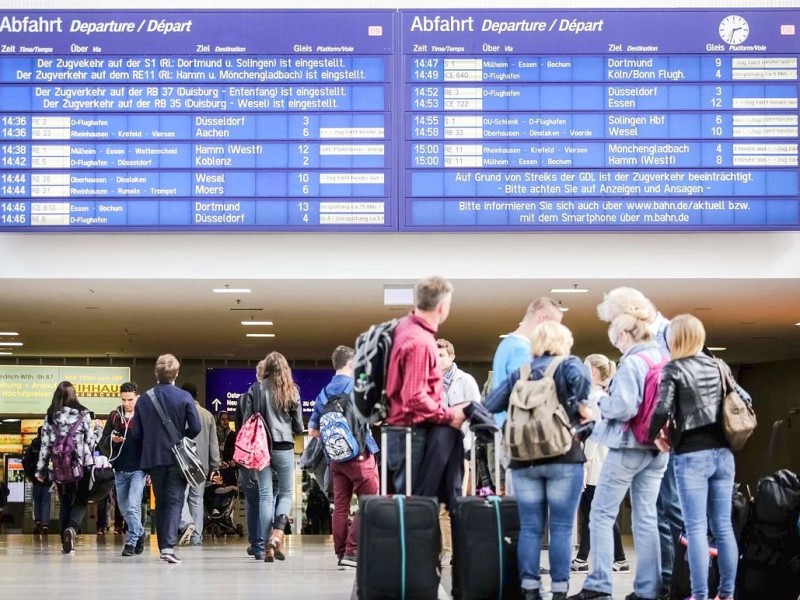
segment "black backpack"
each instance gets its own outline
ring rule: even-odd
[[[36,481],[36,472],[41,446],[41,437],[37,435],[37,436],[26,449],[23,455],[22,461],[23,471],[26,477],[32,482]]]
[[[370,326],[367,331],[359,335],[355,344],[355,352],[353,360],[354,372],[354,383],[353,392],[354,406],[359,419],[370,424],[384,420],[388,414],[388,401],[385,390],[386,377],[393,339],[394,331],[398,323],[397,319]]]

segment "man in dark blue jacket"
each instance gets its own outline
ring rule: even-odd
[[[180,518],[185,496],[186,481],[172,451],[173,441],[162,422],[149,394],[143,394],[138,400],[131,433],[142,441],[141,469],[149,473],[156,502],[156,527],[161,559],[174,564],[181,562],[173,550],[177,544]],[[194,438],[201,432],[201,423],[191,394],[173,385],[178,375],[180,364],[175,356],[167,354],[158,357],[155,368],[157,382],[153,390],[166,415],[184,437]]]

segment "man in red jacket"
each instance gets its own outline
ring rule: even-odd
[[[389,414],[386,423],[391,426],[407,426],[412,428],[412,444],[411,473],[412,479],[418,474],[425,452],[427,436],[427,428],[433,425],[449,425],[459,430],[465,419],[462,407],[443,407],[441,400],[443,384],[442,372],[438,360],[438,351],[435,339],[438,328],[449,316],[453,287],[447,280],[440,277],[431,277],[418,282],[415,286],[415,309],[399,322],[394,333],[387,375],[386,390],[389,401]],[[399,493],[404,493],[406,488],[405,437],[404,433],[390,432],[387,455],[388,468],[392,471],[395,490]]]

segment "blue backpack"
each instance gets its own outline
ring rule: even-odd
[[[319,427],[323,451],[330,462],[347,462],[357,457],[362,449],[355,432],[359,430],[355,422],[352,406],[352,400],[348,394],[342,393],[330,397],[322,408]]]

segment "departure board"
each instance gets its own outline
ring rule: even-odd
[[[798,193],[798,70],[800,13],[796,11],[736,10],[488,11],[403,12],[401,25],[403,52],[403,172],[400,183],[401,230],[666,230],[797,229],[800,224]]]
[[[303,230],[370,231],[397,230],[394,193],[397,173],[392,160],[392,122],[395,14],[391,12],[337,11],[56,12],[0,11],[0,228],[7,230]]]
[[[796,9],[521,10],[6,11],[0,10],[0,231],[560,231],[636,231],[799,230],[800,222],[798,150],[800,15]]]

